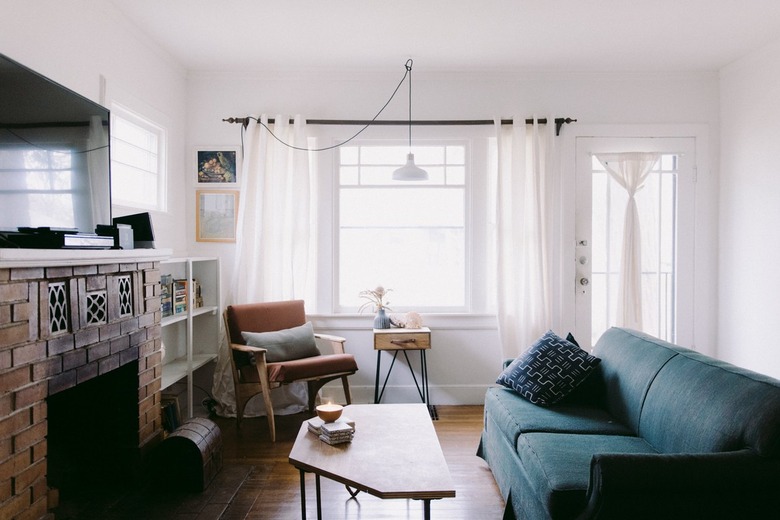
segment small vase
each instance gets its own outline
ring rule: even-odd
[[[391,328],[390,318],[386,313],[384,307],[378,309],[374,322],[373,327],[376,329],[387,329]]]

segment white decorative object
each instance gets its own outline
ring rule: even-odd
[[[416,312],[408,312],[405,317],[405,324],[406,328],[415,329],[420,329],[423,325],[423,321],[421,316]]]

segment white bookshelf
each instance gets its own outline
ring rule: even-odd
[[[161,321],[162,339],[165,349],[162,368],[162,391],[186,378],[187,388],[186,395],[188,416],[193,417],[193,372],[207,364],[216,360],[220,341],[221,300],[220,287],[220,266],[219,259],[215,257],[188,257],[186,258],[172,258],[161,262],[160,269],[161,275],[170,275],[177,280],[185,280],[188,288],[186,311],[163,317]],[[194,280],[200,284],[203,303],[202,307],[195,307]]]

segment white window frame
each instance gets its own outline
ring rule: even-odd
[[[114,118],[120,118],[133,124],[157,136],[157,171],[156,175],[157,193],[156,200],[150,201],[130,200],[117,197],[113,190],[114,183],[112,181],[112,204],[116,206],[163,212],[167,210],[167,130],[163,126],[117,102],[113,101],[110,108],[112,128],[110,139],[114,140]],[[113,166],[116,160],[112,152],[111,162],[112,166],[112,178],[115,170]]]
[[[461,127],[415,127],[412,148],[416,145],[453,143],[466,144],[465,214],[465,256],[464,260],[466,299],[463,307],[420,308],[423,313],[445,315],[488,314],[488,269],[486,255],[478,252],[486,250],[488,242],[487,191],[490,139],[495,136],[492,125]],[[318,249],[320,258],[332,259],[319,263],[330,267],[321,268],[318,275],[317,313],[327,315],[348,315],[356,313],[353,308],[341,308],[339,304],[339,264],[339,156],[336,152],[326,158],[315,157],[319,183],[318,192],[323,203],[319,209],[319,237]],[[373,127],[368,133],[369,137],[353,140],[350,144],[384,144],[392,146],[407,145],[409,139],[393,127]],[[320,139],[334,137],[328,142],[337,143],[344,140],[337,137],[345,133],[341,126],[331,129],[318,128],[315,132]],[[406,160],[402,156],[399,166]],[[397,309],[401,311],[419,309]]]

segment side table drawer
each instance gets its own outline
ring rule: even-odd
[[[390,333],[378,333],[374,334],[374,346],[375,350],[417,350],[430,349],[430,332],[394,332]]]

